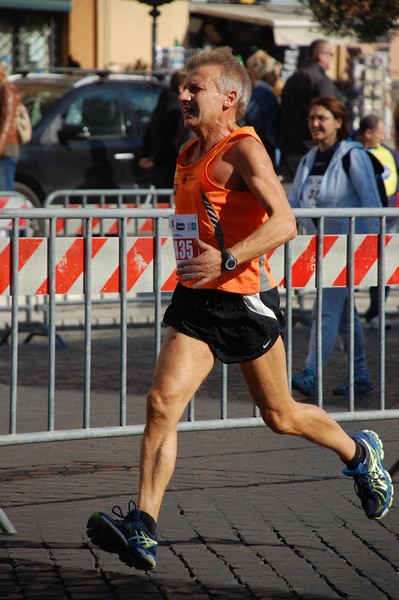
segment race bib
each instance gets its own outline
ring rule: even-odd
[[[177,214],[169,217],[170,228],[172,233],[175,257],[177,262],[193,258],[200,255],[200,250],[195,240],[199,237],[198,232],[198,218],[197,214]]]
[[[323,177],[322,175],[310,175],[307,180],[304,187],[303,192],[303,197],[302,206],[305,208],[315,208],[319,206],[318,200],[319,196],[320,189]]]

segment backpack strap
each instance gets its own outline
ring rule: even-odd
[[[342,160],[343,168],[348,178],[350,179],[350,171],[349,173],[350,165],[350,149],[342,158]]]

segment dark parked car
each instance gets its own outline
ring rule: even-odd
[[[78,74],[39,74],[13,75],[12,79],[20,91],[21,96],[30,113],[33,127],[32,140],[26,145],[21,147],[21,155],[17,167],[15,189],[28,197],[35,206],[41,206],[49,193],[61,189],[93,189],[132,188],[136,184],[146,187],[148,182],[141,180],[138,165],[144,131],[157,102],[162,85],[156,78],[149,76],[104,73],[90,75]]]

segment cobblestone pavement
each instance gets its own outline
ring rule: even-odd
[[[362,512],[351,481],[341,474],[342,465],[332,453],[292,436],[277,436],[265,427],[249,429],[180,433],[177,467],[167,491],[159,522],[160,540],[157,570],[151,573],[136,572],[90,544],[85,533],[86,520],[93,510],[108,510],[119,504],[124,511],[137,489],[140,438],[136,436],[2,447],[0,504],[18,532],[14,535],[0,534],[0,599],[5,600],[46,600],[181,599],[279,599],[297,598],[313,600],[348,598],[352,600],[399,599],[399,513],[396,502],[387,516],[380,522],[369,521]],[[94,416],[93,426],[112,424],[118,416],[118,342],[112,330],[97,330],[93,338],[92,409]],[[47,398],[46,339],[38,338],[20,346],[18,408],[22,415],[20,431],[45,423]],[[84,337],[82,331],[65,331],[66,347],[57,352],[57,394],[56,427],[80,427],[82,398]],[[129,362],[127,415],[129,422],[144,418],[144,399],[153,365],[154,353],[151,327],[128,329]],[[365,428],[376,430],[384,441],[386,467],[391,469],[397,488],[399,477],[399,430],[397,420],[343,423],[349,433]],[[387,394],[391,406],[397,406],[399,316],[392,310],[393,329],[387,332]],[[344,410],[344,401],[330,396],[328,390],[344,376],[345,362],[337,347],[326,374],[326,408]],[[197,416],[213,411],[217,417],[218,370],[216,366],[196,399]],[[0,346],[0,430],[7,431],[9,415],[6,408],[9,394],[7,365],[8,347]],[[252,409],[237,370],[231,370],[231,414],[241,416]],[[294,368],[301,368],[308,338],[307,327],[295,326]],[[365,331],[370,367],[375,375],[377,331]],[[360,399],[361,407],[375,406],[376,394]]]

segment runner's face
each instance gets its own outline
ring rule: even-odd
[[[326,108],[320,105],[314,105],[310,111],[308,119],[308,124],[313,141],[317,143],[321,149],[326,149],[335,144],[338,138],[337,133],[340,128],[342,123],[341,119],[336,119],[332,113]]]
[[[216,124],[223,112],[226,95],[221,93],[215,84],[215,80],[219,72],[219,67],[212,65],[198,67],[191,72],[188,76],[184,88],[179,97],[185,126],[196,131],[204,130]]]

